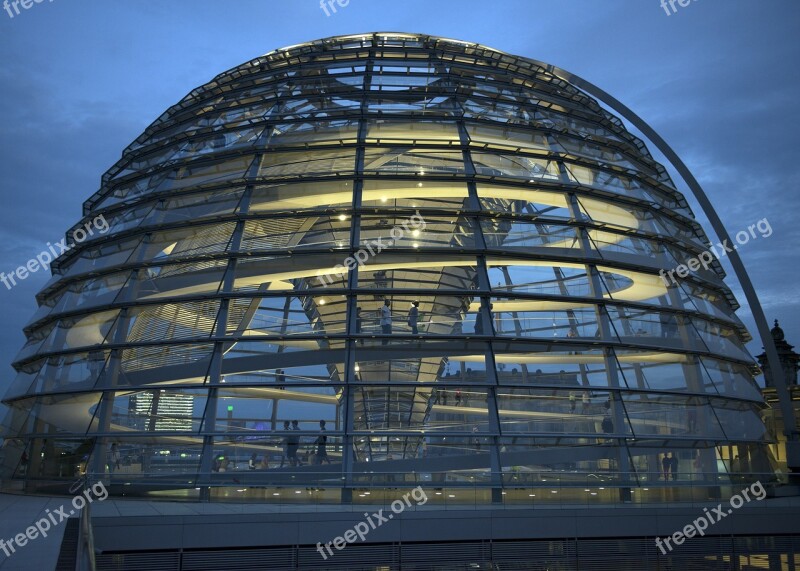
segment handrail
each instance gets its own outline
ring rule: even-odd
[[[76,556],[75,571],[96,571],[96,564],[94,542],[90,510],[91,502],[86,501],[81,511],[79,518],[78,535],[76,549]],[[70,489],[71,494],[79,491],[83,492],[89,489],[89,476],[85,475],[78,480]]]

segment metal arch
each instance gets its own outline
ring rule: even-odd
[[[535,60],[528,60],[556,76],[575,86],[609,106],[612,110],[626,119],[644,134],[664,155],[672,164],[692,191],[719,238],[731,242],[731,238],[702,188],[687,166],[661,136],[627,106],[600,88],[584,79],[558,67]],[[793,471],[800,471],[800,435],[798,431],[793,407],[773,337],[756,293],[737,250],[734,249],[727,254],[751,308],[755,322],[764,346],[776,391],[778,395],[784,423],[784,432],[787,438],[787,457],[788,467]]]

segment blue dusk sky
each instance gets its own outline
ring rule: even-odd
[[[120,157],[121,151],[167,108],[219,73],[272,50],[328,36],[376,31],[415,32],[466,40],[557,65],[595,83],[633,109],[671,144],[702,184],[730,233],[735,233],[766,217],[774,233],[739,248],[770,322],[779,317],[790,341],[800,345],[799,267],[797,247],[800,241],[800,157],[798,153],[800,73],[800,3],[796,0],[695,0],[673,12],[654,0],[354,0],[327,16],[316,0],[38,0],[27,8],[0,10],[0,174],[0,271],[8,274],[57,241],[80,218],[82,202],[99,189],[101,175]],[[10,290],[0,284],[3,324],[0,330],[0,394],[13,378],[12,360],[25,341],[22,329],[36,310],[35,294],[50,277],[40,270]],[[755,335],[750,311],[726,261],[730,283],[743,308],[738,313]],[[753,354],[761,351],[760,341],[748,345]],[[688,197],[698,217],[701,209]]]

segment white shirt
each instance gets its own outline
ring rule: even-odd
[[[391,307],[385,305],[381,307],[381,316],[380,325],[392,325],[391,311]]]

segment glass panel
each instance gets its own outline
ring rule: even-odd
[[[265,370],[281,369],[290,373],[293,369],[298,377],[286,376],[286,382],[304,382],[302,370],[296,367],[311,367],[308,371],[313,371],[315,377],[324,378],[336,383],[344,382],[344,370],[341,365],[344,361],[344,340],[315,340],[295,345],[291,341],[281,342],[257,341],[238,341],[225,351],[222,370],[225,382],[232,375],[255,375],[254,380],[260,379]],[[250,382],[250,377],[245,379],[235,378],[230,381],[239,383]],[[327,366],[327,376],[323,369],[323,366]]]
[[[343,423],[343,388],[335,386],[313,386],[306,385],[292,387],[285,390],[274,387],[227,387],[219,389],[216,405],[214,431],[229,434],[231,439],[244,440],[251,442],[267,437],[272,439],[274,433],[282,429],[285,423],[291,423],[293,430],[303,431],[298,435],[301,444],[306,445],[314,440],[309,433],[319,431],[319,421],[323,419],[332,431],[342,430]],[[297,421],[296,429],[293,421]],[[209,429],[207,423],[204,428]]]
[[[49,336],[46,342],[40,347],[39,352],[53,352],[108,343],[111,341],[109,334],[119,314],[119,310],[113,310],[60,320]]]
[[[573,435],[596,435],[607,434],[626,435],[632,432],[623,413],[619,415],[623,425],[616,426],[612,409],[610,393],[604,392],[582,390],[573,376],[574,390],[545,390],[530,388],[500,388],[497,393],[499,417],[502,434],[519,433],[561,433]]]
[[[80,255],[70,260],[68,265],[60,270],[63,275],[70,278],[86,272],[101,270],[123,264],[130,259],[133,250],[141,243],[142,237],[137,237],[122,241],[113,242],[88,248],[82,251]]]
[[[648,435],[667,435],[679,437],[716,439],[724,438],[723,432],[706,398],[671,395],[623,392],[621,395],[626,411],[637,437]]]
[[[258,185],[254,189],[252,193],[249,211],[253,213],[259,212],[278,211],[292,212],[340,207],[349,209],[352,205],[353,198],[352,183],[347,181],[330,181],[321,183]]]
[[[149,433],[154,432],[198,432],[206,405],[207,389],[154,389],[148,391],[107,393],[105,398],[110,400],[112,407],[112,415],[109,427],[103,427],[96,424],[93,428],[99,432],[127,432],[132,431]]]
[[[350,244],[351,218],[343,214],[338,216],[326,216],[310,218],[276,218],[253,220],[248,220],[245,224],[244,234],[239,252],[266,251],[281,249],[297,250],[304,249],[314,249],[345,248]],[[343,259],[347,257],[345,253]]]
[[[701,361],[705,372],[711,379],[716,389],[720,394],[758,401],[762,400],[761,392],[756,384],[752,371],[743,365],[702,357]]]
[[[541,158],[472,151],[471,155],[477,174],[488,176],[496,176],[522,178],[530,182],[543,181],[559,182],[561,178],[556,162]]]
[[[290,123],[274,125],[265,144],[269,148],[315,145],[335,143],[344,144],[356,144],[358,135],[359,123],[358,119],[344,119],[340,120],[318,121],[300,123]]]
[[[227,334],[249,337],[271,336],[278,337],[290,336],[345,334],[346,297],[342,296],[321,296],[314,297],[309,296],[299,297],[270,297],[239,299],[231,300]]]
[[[474,221],[463,216],[456,215],[444,217],[427,214],[422,215],[418,213],[411,215],[392,215],[387,213],[382,216],[362,216],[361,221],[360,244],[364,246],[373,246],[372,250],[392,247],[417,249],[434,248],[474,249],[476,245],[474,233]]]
[[[481,224],[485,239],[487,248],[511,251],[520,250],[527,253],[535,253],[536,248],[551,248],[580,249],[579,230],[575,227],[541,223],[533,223],[517,220],[494,218],[490,220],[482,219]]]
[[[65,390],[86,390],[92,388],[104,372],[108,363],[110,351],[95,350],[88,352],[57,356],[48,358],[36,378],[35,384],[30,386],[30,390],[37,393],[48,392],[55,392]]]
[[[438,254],[434,257],[427,255],[419,255],[385,251],[369,259],[366,264],[359,268],[359,288],[379,290],[390,289],[402,289],[448,291],[454,290],[462,292],[477,289],[478,275],[477,262],[474,256],[455,256]],[[377,297],[382,300],[384,296],[376,292]]]
[[[107,476],[125,482],[126,495],[157,497],[161,495],[197,500],[199,495],[195,488],[196,477],[200,471],[203,446],[201,437],[182,436],[178,439],[174,437],[138,437],[120,434],[115,436],[111,444],[107,444],[104,452]]]
[[[427,174],[457,174],[465,172],[463,156],[461,152],[455,151],[442,151],[419,149],[376,148],[369,147],[365,150],[364,165],[364,173],[416,174],[420,176]]]
[[[324,175],[353,173],[355,166],[355,149],[317,150],[311,151],[277,152],[270,152],[263,155],[258,175],[260,177],[280,178],[285,177],[299,177],[317,175]]]
[[[72,311],[76,309],[85,309],[113,303],[119,296],[119,292],[128,281],[131,274],[130,270],[106,275],[77,282],[69,285],[60,297],[58,302],[49,314],[54,315],[67,311]]]
[[[120,366],[120,374],[115,386],[136,387],[181,384],[201,384],[205,382],[209,371],[214,344],[181,344],[179,345],[159,345],[127,348],[122,351]],[[109,378],[105,380],[109,385],[115,380]]]
[[[96,408],[100,400],[101,393],[81,393],[79,394],[64,394],[45,396],[39,396],[16,402],[15,406],[30,410],[27,425],[23,431],[27,434],[47,435],[66,434],[85,434],[92,424]]]
[[[142,225],[147,226],[153,224],[169,224],[182,221],[198,221],[205,218],[222,216],[232,214],[238,206],[243,193],[243,189],[227,189],[220,191],[175,196],[158,202],[152,212],[144,221]]]
[[[53,481],[62,481],[71,484],[86,471],[94,443],[93,439],[79,439],[55,438],[51,435],[43,438],[36,438],[31,440],[23,454],[14,474],[15,478],[27,477],[26,485],[26,492],[31,493],[40,492],[53,494]],[[66,484],[63,490],[64,494],[70,493]]]
[[[253,155],[244,156],[210,162],[199,161],[175,169],[167,174],[164,180],[155,191],[160,192],[168,190],[176,191],[191,186],[207,185],[213,183],[218,184],[226,181],[243,180],[253,160]]]
[[[585,268],[582,264],[559,262],[531,260],[508,260],[488,257],[487,261],[489,282],[492,289],[496,294],[513,293],[522,293],[562,297],[566,295],[586,297],[591,295],[590,284]],[[555,307],[563,308],[563,302],[559,302]]]
[[[468,209],[468,191],[465,183],[454,182],[450,183],[434,182],[427,180],[418,182],[406,181],[377,180],[366,180],[363,185],[362,196],[362,207],[367,208],[377,207],[384,211],[394,208],[411,208],[415,209],[434,208],[440,208],[459,211]]]
[[[596,309],[593,305],[564,302],[500,298],[492,298],[495,331],[497,335],[551,339],[555,337],[580,341],[597,340],[598,326]]]
[[[248,385],[268,387],[276,387],[283,391],[293,391],[295,386],[312,383],[343,383],[345,378],[343,362],[335,362],[329,363],[322,359],[313,359],[307,355],[303,355],[302,359],[298,359],[298,355],[291,353],[279,354],[280,361],[275,368],[263,369],[255,369],[241,358],[249,352],[251,356],[259,355],[258,347],[251,344],[239,343],[237,352],[225,354],[223,365],[223,374],[222,382],[228,385]],[[301,364],[297,364],[292,361],[305,361]]]
[[[140,249],[134,257],[142,260],[159,262],[181,258],[225,252],[229,245],[231,236],[235,228],[234,222],[200,226],[194,226],[186,228],[153,233],[147,243],[143,243]]]
[[[476,186],[482,209],[503,214],[525,215],[568,220],[572,218],[565,195],[561,193],[550,190],[522,186],[518,187],[491,185],[480,183]]]
[[[615,368],[607,372],[607,363],[602,348],[569,343],[569,345],[522,342],[506,342],[494,341],[493,345],[498,378],[501,385],[530,384],[559,387],[573,387],[579,385],[585,387],[612,387],[611,372],[615,375],[620,386],[626,386],[626,380],[612,359],[611,366]]]
[[[765,439],[768,435],[766,428],[759,415],[757,405],[750,403],[712,399],[715,414],[719,421],[726,436],[729,440],[758,441]]]
[[[137,279],[132,281],[128,290],[135,294],[141,300],[152,300],[165,297],[173,297],[195,295],[203,293],[211,294],[218,292],[229,261],[224,260],[209,260],[195,261],[189,263],[147,267],[139,272]]]
[[[368,120],[366,140],[367,143],[388,144],[403,143],[410,142],[428,144],[460,144],[460,139],[456,122],[449,123],[426,121],[403,122],[380,120]]]
[[[289,290],[302,291],[310,289],[327,288],[325,295],[334,290],[341,290],[346,287],[347,271],[340,263],[338,267],[334,266],[335,259],[328,254],[322,255],[317,254],[304,256],[247,257],[238,259],[235,269],[232,292],[257,291],[274,291]]]
[[[717,392],[700,367],[698,358],[694,356],[671,353],[663,351],[641,351],[617,348],[615,351],[617,359],[629,386],[644,389],[701,392]]]
[[[483,124],[466,123],[466,128],[472,145],[483,148],[493,148],[511,150],[523,149],[547,152],[551,150],[547,135],[542,132],[511,128],[506,126],[500,127]]]

